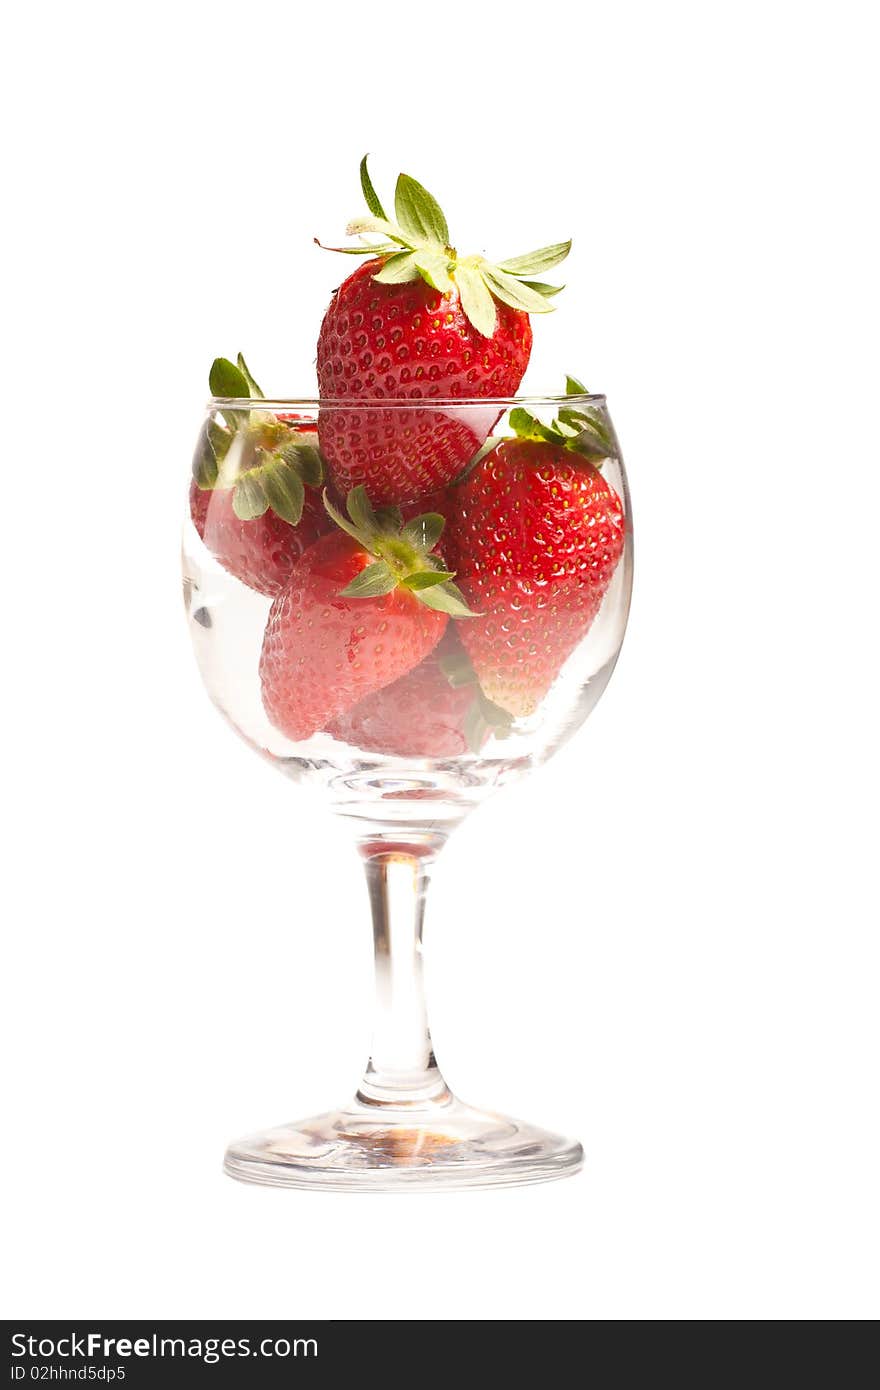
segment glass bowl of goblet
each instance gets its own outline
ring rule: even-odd
[[[237,1179],[270,1185],[347,1190],[392,1190],[520,1184],[566,1176],[583,1163],[580,1144],[516,1119],[472,1108],[451,1095],[434,1058],[422,986],[422,933],[426,889],[434,861],[453,830],[499,786],[526,774],[563,748],[582,725],[608,682],[624,637],[632,580],[632,526],[625,470],[604,396],[575,392],[563,397],[462,400],[210,400],[199,437],[189,487],[183,550],[185,604],[197,661],[210,698],[236,731],[290,780],[310,789],[349,827],[366,872],[375,954],[375,1001],[372,1049],[357,1095],[340,1108],[230,1144],[224,1168]]]

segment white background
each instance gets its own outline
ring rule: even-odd
[[[877,1315],[876,544],[878,510],[876,76],[868,3],[590,4],[560,11],[517,4],[373,11],[361,5],[103,3],[18,5],[4,33],[3,492],[5,895],[3,1213],[6,1316],[275,1316],[538,1319],[869,1318]],[[314,337],[331,289],[352,266],[315,249],[360,208],[356,161],[368,148],[383,189],[405,167],[441,197],[460,247],[512,254],[573,234],[560,312],[540,322],[527,387],[553,391],[566,369],[608,394],[630,469],[637,523],[637,579],[629,635],[611,688],[579,737],[553,765],[482,809],[451,844],[438,868],[429,915],[428,967],[435,1040],[449,1081],[465,1097],[580,1136],[588,1153],[584,1174],[568,1182],[506,1192],[368,1199],[242,1188],[219,1172],[227,1139],[340,1102],[353,1090],[368,1043],[370,956],[360,872],[322,810],[251,756],[213,714],[190,657],[179,594],[177,532],[210,358],[243,349],[269,392],[310,392]]]

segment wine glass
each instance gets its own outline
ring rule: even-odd
[[[451,1094],[435,1061],[422,990],[422,927],[429,873],[450,832],[495,789],[546,761],[578,730],[606,686],[623,640],[632,585],[632,533],[626,475],[604,397],[575,390],[567,396],[497,400],[295,400],[211,399],[196,448],[184,534],[184,588],[190,631],[203,680],[215,705],[243,738],[287,776],[316,790],[348,826],[365,865],[375,952],[375,1013],[371,1055],[355,1099],[341,1108],[232,1143],[224,1169],[239,1180],[280,1186],[387,1190],[520,1184],[575,1173],[584,1158],[579,1144],[514,1119],[470,1108]],[[397,509],[369,499],[394,450],[402,447],[411,473],[430,487],[436,459],[465,462],[454,483]],[[353,487],[346,500],[327,489],[322,457],[343,451]],[[371,553],[351,561],[366,535]]]

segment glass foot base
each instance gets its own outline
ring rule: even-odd
[[[226,1173],[240,1181],[283,1187],[345,1191],[391,1191],[506,1186],[547,1181],[576,1173],[584,1163],[580,1144],[510,1118],[478,1111],[450,1097],[446,1102],[413,1108],[370,1105],[358,1099],[344,1110],[331,1112],[232,1143],[223,1162]]]

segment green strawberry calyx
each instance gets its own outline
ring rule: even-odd
[[[453,582],[454,572],[447,570],[439,556],[433,553],[445,526],[445,518],[438,513],[424,513],[405,522],[398,507],[374,508],[362,485],[349,492],[346,502],[347,518],[337,509],[325,488],[324,505],[332,520],[374,558],[340,594],[345,598],[375,598],[388,594],[399,587],[406,589],[422,604],[455,618],[477,617],[468,606],[461,592]]]
[[[394,203],[395,219],[389,218],[373,186],[364,156],[360,166],[361,184],[369,214],[350,221],[346,235],[360,237],[364,245],[327,248],[350,254],[381,257],[382,265],[373,278],[380,284],[401,284],[421,279],[444,295],[457,290],[463,312],[479,334],[491,339],[497,326],[496,300],[528,313],[548,313],[555,307],[550,301],[563,287],[550,285],[533,278],[561,263],[569,253],[571,240],[494,263],[479,255],[460,256],[451,244],[447,221],[436,199],[412,177],[401,172],[397,180]],[[379,243],[365,240],[373,234],[385,238]]]
[[[257,519],[270,509],[294,527],[302,517],[306,487],[319,488],[324,480],[324,465],[319,451],[298,426],[262,409],[222,408],[218,413],[222,419],[212,418],[204,429],[193,463],[193,477],[201,490],[231,490],[234,514],[244,521]],[[214,398],[263,400],[263,393],[253,377],[241,353],[234,364],[226,358],[215,359],[209,375],[210,390]]]
[[[481,687],[475,671],[465,651],[440,655],[439,664],[449,684],[454,688],[466,688],[472,692],[473,700],[464,720],[464,732],[471,752],[479,753],[489,734],[497,738],[506,738],[512,732],[513,716],[487,697]]]
[[[509,424],[518,438],[552,443],[581,455],[595,463],[616,455],[617,447],[607,419],[597,407],[578,405],[562,407],[551,424],[545,424],[523,407],[515,407],[509,414]],[[576,378],[568,376],[566,380],[566,396],[583,396],[589,394],[586,387]]]

